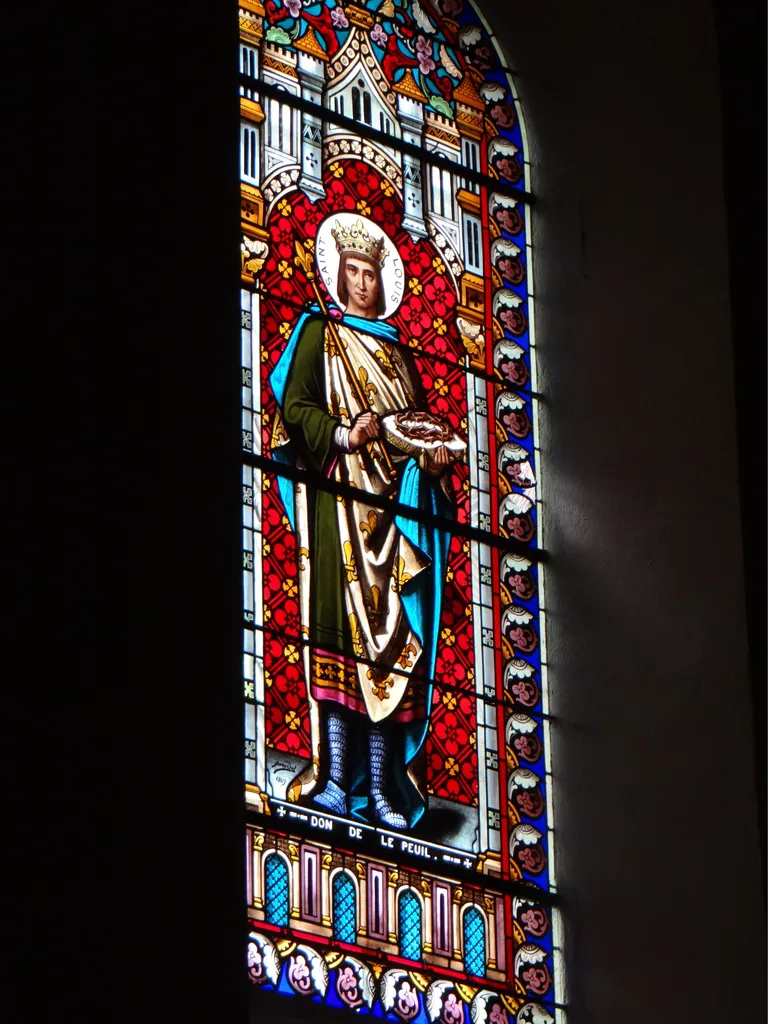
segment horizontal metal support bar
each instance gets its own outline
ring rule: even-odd
[[[515,385],[505,379],[498,372],[494,375],[488,374],[475,368],[470,365],[450,360],[422,349],[415,349],[399,339],[392,343],[414,355],[432,361],[440,361],[446,363],[449,367],[458,369],[463,373],[489,383],[505,386],[526,397],[543,401],[543,393]],[[264,298],[273,299],[300,312],[307,312],[310,304],[303,304],[282,295],[275,295],[262,287],[255,285],[251,286],[243,285],[244,288]],[[328,322],[336,322],[327,314],[319,311],[314,315]]]
[[[462,697],[467,697],[497,710],[501,705],[508,714],[525,714],[539,725],[545,721],[554,723],[557,719],[550,714],[530,708],[510,697],[495,697],[491,698],[477,691],[473,685],[460,686],[421,675],[382,660],[375,660],[360,656],[354,656],[354,662],[388,673],[392,673],[409,678],[414,675],[414,681],[423,686],[430,686],[439,694],[450,692]],[[265,625],[257,625],[244,618],[244,627],[258,631],[266,637],[274,638],[285,644],[290,644],[300,647],[318,646],[307,638]],[[325,641],[322,646],[324,650],[334,650]],[[335,651],[340,655],[345,655],[344,651]]]
[[[241,455],[244,462],[262,471],[286,478],[315,489],[389,511],[394,514],[461,538],[483,544],[505,553],[510,552],[525,558],[535,564],[547,561],[547,554],[543,549],[527,546],[517,541],[452,520],[401,504],[390,498],[386,498],[368,491],[331,480],[313,471],[289,466],[272,459],[243,450]]]
[[[511,197],[522,203],[535,204],[535,197],[530,193],[453,161],[436,152],[406,142],[366,124],[336,113],[327,108],[290,93],[286,90],[240,73],[239,80],[241,86],[276,100],[330,124],[346,129],[363,140],[372,142],[416,159],[423,163],[450,171],[464,179],[494,192]]]

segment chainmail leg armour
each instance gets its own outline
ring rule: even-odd
[[[400,814],[394,811],[384,792],[386,781],[386,773],[388,761],[388,750],[386,738],[377,725],[371,725],[369,734],[370,750],[370,764],[371,796],[378,820],[383,824],[396,829],[405,829],[407,825],[406,819]]]
[[[325,788],[314,797],[314,802],[334,814],[347,816],[347,798],[345,789],[346,779],[348,739],[348,723],[338,712],[329,711],[326,718],[330,778]]]

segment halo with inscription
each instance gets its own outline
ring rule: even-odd
[[[377,319],[386,319],[394,314],[402,301],[404,289],[404,269],[402,260],[394,243],[374,222],[355,213],[341,212],[332,214],[321,223],[317,233],[315,251],[318,271],[328,292],[335,303],[340,306],[337,289],[340,256],[337,250],[335,240],[331,233],[337,222],[344,229],[348,229],[359,221],[370,236],[378,240],[383,237],[387,255],[381,268],[382,283],[385,299],[385,310]]]

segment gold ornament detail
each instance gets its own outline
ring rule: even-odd
[[[241,244],[241,276],[251,284],[263,267],[269,252],[267,243],[259,239],[252,239],[244,235]]]
[[[431,978],[419,972],[412,971],[408,973],[410,978],[417,989],[421,992],[425,992],[430,983]]]
[[[477,992],[479,988],[463,983],[455,982],[454,987],[464,1002],[469,1005]]]
[[[372,29],[374,22],[374,16],[364,8],[355,4],[349,4],[346,8],[346,13],[351,24],[354,26],[368,30]]]
[[[337,220],[330,232],[336,243],[337,251],[342,254],[356,255],[372,262],[381,269],[389,253],[384,244],[384,236],[376,238],[365,229],[361,220],[357,221],[345,229]]]

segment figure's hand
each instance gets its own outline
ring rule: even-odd
[[[349,439],[349,445],[351,450],[356,450],[369,441],[379,436],[380,428],[378,416],[372,412],[366,412],[357,417],[353,425],[350,430]]]
[[[445,445],[441,445],[429,456],[429,465],[430,471],[439,476],[450,466],[450,457],[448,449]]]

